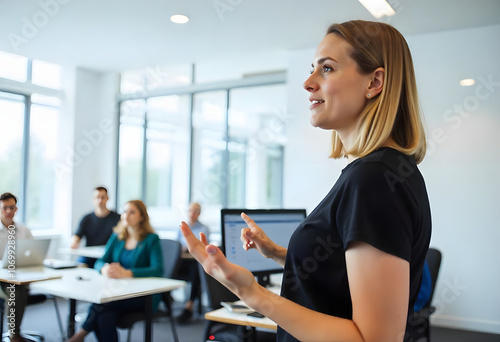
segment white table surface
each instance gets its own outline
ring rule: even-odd
[[[59,271],[41,266],[37,266],[31,267],[16,268],[13,272],[5,268],[0,268],[0,281],[19,285],[37,282],[42,281],[46,281],[50,279],[62,278],[62,274]],[[14,274],[14,277],[10,276]]]
[[[225,323],[233,324],[264,328],[273,330],[277,330],[277,324],[273,321],[267,317],[259,318],[249,316],[245,313],[237,313],[231,312],[224,308],[220,308],[210,312],[205,313],[204,318],[210,320]]]
[[[58,270],[63,275],[61,279],[50,280],[34,283],[30,285],[30,289],[37,292],[51,294],[55,296],[94,303],[102,303],[148,295],[166,292],[186,286],[186,282],[178,280],[152,277],[142,278],[111,279],[103,276],[94,269],[82,268],[74,268],[76,269]]]

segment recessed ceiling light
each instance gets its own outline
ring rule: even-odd
[[[187,16],[183,15],[172,15],[170,18],[170,19],[173,23],[182,24],[186,23],[190,20],[189,19]]]
[[[463,79],[459,81],[459,84],[462,86],[471,86],[475,84],[475,80],[473,79]]]
[[[380,18],[384,16],[392,16],[396,14],[394,10],[386,0],[359,0],[360,3],[376,18]]]

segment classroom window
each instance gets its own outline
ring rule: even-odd
[[[2,127],[2,142],[0,146],[0,166],[2,173],[0,180],[0,192],[13,192],[19,199],[16,220],[27,224],[30,229],[52,228],[53,222],[54,200],[55,187],[57,180],[57,168],[55,164],[57,152],[57,142],[61,102],[60,98],[54,95],[54,88],[61,88],[61,67],[57,65],[38,60],[32,61],[25,57],[0,51],[0,78],[11,80],[0,86],[0,127]],[[39,86],[36,93],[30,88],[30,83]]]
[[[55,202],[54,195],[54,188],[57,180],[55,170],[53,165],[56,160],[57,152],[57,138],[59,115],[59,108],[52,105],[58,103],[58,99],[42,96],[36,96],[35,93],[32,97],[32,102],[30,114],[30,138],[28,166],[28,178],[26,196],[26,218],[25,223],[30,227],[51,227],[52,223],[52,214]]]
[[[144,99],[122,101],[120,117],[119,182],[120,204],[124,201],[122,187],[134,186],[134,194],[145,200],[154,228],[176,230],[180,220],[186,220],[187,206],[190,201],[200,202],[202,206],[202,220],[214,231],[218,230],[221,208],[277,208],[282,206],[283,147],[286,125],[284,121],[285,85],[279,84],[219,89],[214,85],[213,90],[195,90],[185,95],[147,96],[149,88],[156,88],[153,94],[162,93],[160,88],[166,87],[165,93],[176,92],[166,80],[160,80],[158,75],[147,70],[140,73],[130,73],[122,78],[122,88],[129,91],[123,98],[140,98],[143,93]],[[133,179],[125,181],[124,159],[130,152],[122,147],[124,140],[135,141],[134,168]],[[140,103],[144,108],[137,106],[134,125],[126,118],[131,116],[130,108],[122,107],[127,103]],[[131,124],[135,129],[134,137],[130,137]],[[187,68],[183,74],[187,84]],[[157,84],[150,84],[156,79]],[[182,81],[175,83],[182,86]],[[158,74],[169,74],[165,71]]]
[[[280,85],[240,88],[231,90],[230,94],[229,119],[229,138],[234,141],[238,140],[246,145],[240,153],[240,161],[229,167],[232,173],[230,188],[234,189],[245,188],[244,201],[235,198],[235,202],[228,202],[228,207],[238,207],[241,203],[250,208],[278,208],[282,206],[282,180],[283,148],[287,123],[285,119],[285,87]]]
[[[202,92],[194,95],[193,106],[193,153],[192,176],[192,189],[191,194],[193,200],[204,204],[204,211],[218,210],[224,205],[226,192],[226,174],[225,170],[226,158],[225,152],[226,148],[225,134],[226,128],[226,91]]]
[[[25,111],[25,97],[20,95],[0,92],[0,127],[2,127],[2,137],[0,145],[0,168],[2,171],[2,177],[0,177],[0,192],[11,192],[18,195],[21,193],[22,185],[22,170],[23,162],[22,158],[23,154],[23,140],[25,121],[24,123]]]
[[[174,95],[148,98],[146,109],[147,115],[146,154],[145,198],[153,226],[158,227],[164,227],[178,224],[175,213],[182,210],[188,198],[187,190],[189,182],[189,147],[190,143],[189,136],[189,118],[190,98],[186,95]]]
[[[141,199],[143,196],[142,188],[143,166],[143,157],[145,122],[145,100],[135,100],[133,101],[126,101],[121,104],[120,108],[121,114],[120,118],[119,145],[119,155],[118,200],[117,204],[120,210],[127,201],[137,199]]]

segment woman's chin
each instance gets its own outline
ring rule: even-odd
[[[310,122],[311,126],[316,127],[316,128],[319,127],[319,121],[318,123],[317,116],[316,118],[313,114],[310,118]]]
[[[319,120],[313,116],[310,119],[310,123],[312,127],[318,128],[326,130],[331,130],[332,128],[326,125],[325,125],[324,121],[323,123]]]

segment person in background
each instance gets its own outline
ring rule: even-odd
[[[107,204],[109,198],[107,189],[101,186],[95,188],[93,192],[92,203],[95,211],[86,215],[81,220],[77,231],[72,237],[71,243],[70,247],[74,249],[78,248],[82,237],[86,237],[86,246],[98,246],[106,244],[112,233],[113,227],[116,226],[120,219],[120,215],[117,213],[108,209]],[[79,262],[88,267],[93,267],[96,259],[87,257],[80,256],[78,260]]]
[[[255,248],[264,257],[272,259],[284,267],[281,297],[259,285],[250,271],[228,261],[217,247],[209,244],[204,234],[199,241],[185,222],[181,222],[181,230],[187,241],[190,253],[202,264],[206,272],[232,291],[249,306],[278,323],[277,341],[374,341],[411,341],[413,312],[431,236],[431,213],[425,182],[417,166],[425,157],[426,145],[411,54],[403,35],[386,23],[355,20],[330,26],[316,50],[310,75],[303,84],[309,95],[312,126],[333,131],[331,158],[346,158],[347,164],[326,196],[297,228],[286,247],[276,245],[251,218],[241,213],[248,227],[242,227],[241,238],[244,251]]]
[[[9,240],[9,235],[14,235],[16,240],[33,239],[33,235],[27,227],[14,221],[14,217],[17,210],[17,198],[11,193],[3,193],[0,197],[1,222],[0,237],[0,256],[3,256]],[[1,287],[3,291],[2,296],[6,298],[11,294],[12,288],[14,288],[15,302],[5,300],[5,312],[10,313],[13,308],[15,315],[13,322],[14,326],[12,330],[9,325],[10,335],[10,341],[15,342],[19,342],[24,341],[21,336],[20,332],[20,328],[28,298],[29,285],[15,285],[1,282]]]
[[[133,200],[126,203],[121,218],[106,246],[105,255],[96,261],[94,268],[104,276],[111,278],[156,277],[161,277],[163,273],[163,264],[162,251],[159,236],[155,233],[149,221],[149,217],[145,204],[139,200]],[[144,310],[145,304],[145,297],[140,297],[117,301],[104,304],[92,304],[87,317],[81,329],[68,340],[72,342],[81,342],[90,332],[94,332],[99,342],[118,342],[118,334],[115,326],[120,316],[129,312]],[[153,295],[153,309],[157,309],[160,299],[160,295]]]
[[[190,282],[191,286],[190,297],[186,302],[183,310],[180,315],[176,317],[176,321],[182,324],[189,321],[193,314],[193,307],[195,299],[201,300],[201,287],[197,261],[193,259],[181,259],[181,264],[179,270],[179,278]],[[209,228],[198,220],[201,213],[201,204],[194,202],[189,205],[188,218],[189,225],[195,235],[199,237],[199,233],[203,233],[208,236]],[[187,251],[186,241],[179,229],[178,235],[178,239],[181,243],[183,251]]]

